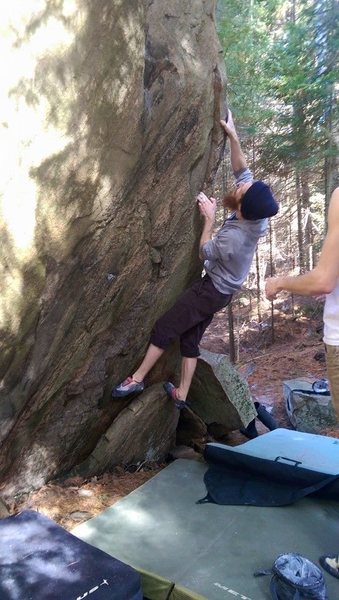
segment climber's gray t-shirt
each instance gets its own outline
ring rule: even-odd
[[[206,272],[210,277],[217,290],[224,294],[233,294],[241,287],[248,274],[259,238],[266,234],[268,223],[268,218],[251,221],[252,220],[239,219],[233,214],[225,221],[212,240],[210,240],[204,244],[201,251],[204,259],[204,267]],[[236,186],[249,181],[253,181],[253,175],[249,169],[244,169],[234,174],[236,178]]]

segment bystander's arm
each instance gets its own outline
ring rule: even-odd
[[[331,293],[337,284],[339,276],[339,187],[334,190],[331,197],[328,216],[328,232],[325,239],[317,266],[307,273],[295,277],[291,276],[270,278],[266,282],[266,295],[268,299],[272,300],[276,297],[278,293],[284,290],[293,293],[308,296]]]

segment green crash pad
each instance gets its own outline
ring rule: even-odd
[[[143,576],[143,591],[148,600],[184,600],[204,598],[208,600],[221,600],[238,598],[242,600],[270,600],[269,577],[254,578],[253,573],[257,570],[270,567],[278,554],[297,551],[317,563],[319,555],[339,552],[339,502],[307,498],[287,507],[224,506],[213,504],[195,504],[207,493],[202,479],[208,466],[202,462],[180,459],[171,464],[142,486],[99,515],[74,529],[73,534],[136,568]],[[339,581],[324,572],[330,599],[339,597]]]

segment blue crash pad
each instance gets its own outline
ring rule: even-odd
[[[224,444],[212,443],[207,445],[209,453],[214,451],[212,449],[225,448],[236,453],[240,453],[259,458],[282,462],[289,464],[296,464],[300,467],[314,471],[334,475],[339,475],[339,439],[335,438],[281,428],[279,428],[268,433],[261,435],[254,439],[235,447],[228,446]]]
[[[139,574],[128,565],[72,535],[46,516],[34,511],[27,510],[0,520],[0,600],[80,600],[86,598],[97,600],[142,600],[143,596]]]

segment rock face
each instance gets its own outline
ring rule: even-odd
[[[6,505],[0,498],[0,519],[8,517],[10,514]]]
[[[176,432],[179,416],[179,412],[163,390],[161,385],[157,384],[147,389],[137,398],[131,402],[122,410],[99,440],[94,450],[86,460],[71,471],[70,475],[90,476],[101,473],[117,465],[133,465],[145,462],[159,461],[168,455],[170,450],[175,444]]]
[[[69,0],[57,3],[46,0],[31,14],[33,3],[11,3],[3,17],[2,61],[10,65],[2,82],[2,157],[0,224],[2,237],[0,269],[1,386],[0,391],[0,480],[4,495],[39,486],[50,478],[84,463],[108,431],[117,436],[123,405],[110,402],[110,388],[133,370],[144,352],[153,323],[201,269],[196,250],[201,224],[193,198],[211,179],[222,139],[219,125],[222,81],[219,63],[220,52],[214,22],[215,0],[169,0],[165,2],[122,0]],[[170,374],[173,364],[169,354],[153,375],[153,383]],[[146,426],[152,431],[157,422],[155,413]],[[172,415],[168,415],[168,432],[172,431]]]

